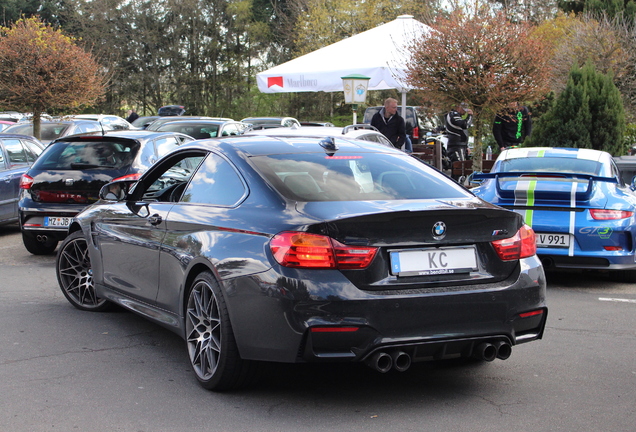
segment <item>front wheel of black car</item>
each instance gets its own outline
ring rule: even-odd
[[[224,297],[218,284],[212,275],[207,272],[200,273],[193,283],[188,297],[186,315],[186,338],[188,352],[191,364],[198,380],[203,387],[210,390],[221,391],[241,387],[247,384],[251,377],[255,366],[252,362],[241,359],[234,337]]]
[[[93,279],[91,262],[87,247],[87,243],[80,230],[69,235],[62,244],[58,252],[56,263],[56,272],[59,285],[64,295],[73,306],[81,310],[90,311],[102,311],[108,309],[112,304],[106,300],[97,297],[95,292]]]
[[[30,233],[26,232],[22,232],[23,242],[26,248],[31,254],[38,255],[45,255],[52,254],[55,250],[57,246],[58,242],[57,240],[52,240],[44,236],[40,236]]]

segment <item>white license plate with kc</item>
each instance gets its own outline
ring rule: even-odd
[[[567,248],[570,246],[570,234],[562,234],[540,233],[536,233],[536,243],[537,247],[547,247],[560,248],[558,247]]]
[[[477,269],[477,261],[475,247],[461,247],[459,248],[443,248],[416,250],[408,250],[390,251],[391,265],[391,273],[394,275],[405,276],[421,276],[451,274],[466,273]]]

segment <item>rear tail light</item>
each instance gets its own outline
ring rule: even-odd
[[[28,175],[24,173],[21,177],[19,185],[20,189],[26,189],[26,190],[30,189],[34,181],[34,179]]]
[[[634,213],[630,211],[619,210],[597,209],[590,209],[590,213],[592,218],[596,220],[615,220],[627,218],[631,217]]]
[[[373,259],[377,251],[376,247],[353,246],[345,245],[327,236],[300,232],[283,232],[273,237],[270,243],[270,247],[277,262],[286,267],[324,269],[362,269],[367,267]]]
[[[413,138],[417,140],[418,138],[419,140],[419,127],[414,127],[412,133]]]
[[[491,242],[500,259],[504,261],[511,261],[532,256],[536,254],[536,237],[534,231],[529,226],[524,224],[513,237]]]

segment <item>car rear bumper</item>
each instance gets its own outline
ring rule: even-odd
[[[520,260],[520,269],[510,279],[494,284],[481,284],[460,288],[429,290],[425,289],[371,293],[358,290],[349,284],[325,283],[325,274],[315,279],[323,282],[315,285],[310,279],[289,280],[279,277],[263,299],[258,309],[268,312],[256,314],[248,311],[256,305],[242,302],[241,288],[237,285],[232,288],[234,298],[230,299],[231,315],[239,318],[231,320],[242,358],[287,362],[310,361],[365,361],[379,351],[406,351],[413,361],[418,361],[469,356],[480,343],[506,342],[509,346],[542,338],[547,316],[545,275],[537,256]]]
[[[70,204],[57,205],[34,203],[24,203],[22,200],[19,209],[19,220],[22,231],[37,234],[45,234],[49,237],[59,240],[63,240],[67,234],[68,228],[67,224],[55,226],[48,224],[49,218],[64,218],[70,222],[76,215],[86,207],[85,203],[80,205]]]

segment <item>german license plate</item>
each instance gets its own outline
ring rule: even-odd
[[[390,251],[391,267],[391,272],[394,275],[405,276],[421,276],[451,274],[468,273],[473,270],[477,270],[477,261],[475,247],[460,247],[458,248],[444,248],[413,250],[404,250]]]
[[[47,227],[67,227],[70,225],[72,218],[70,217],[45,217],[44,220],[44,226]]]
[[[568,248],[570,245],[570,235],[568,234],[537,233],[536,234],[536,243],[537,247]]]

